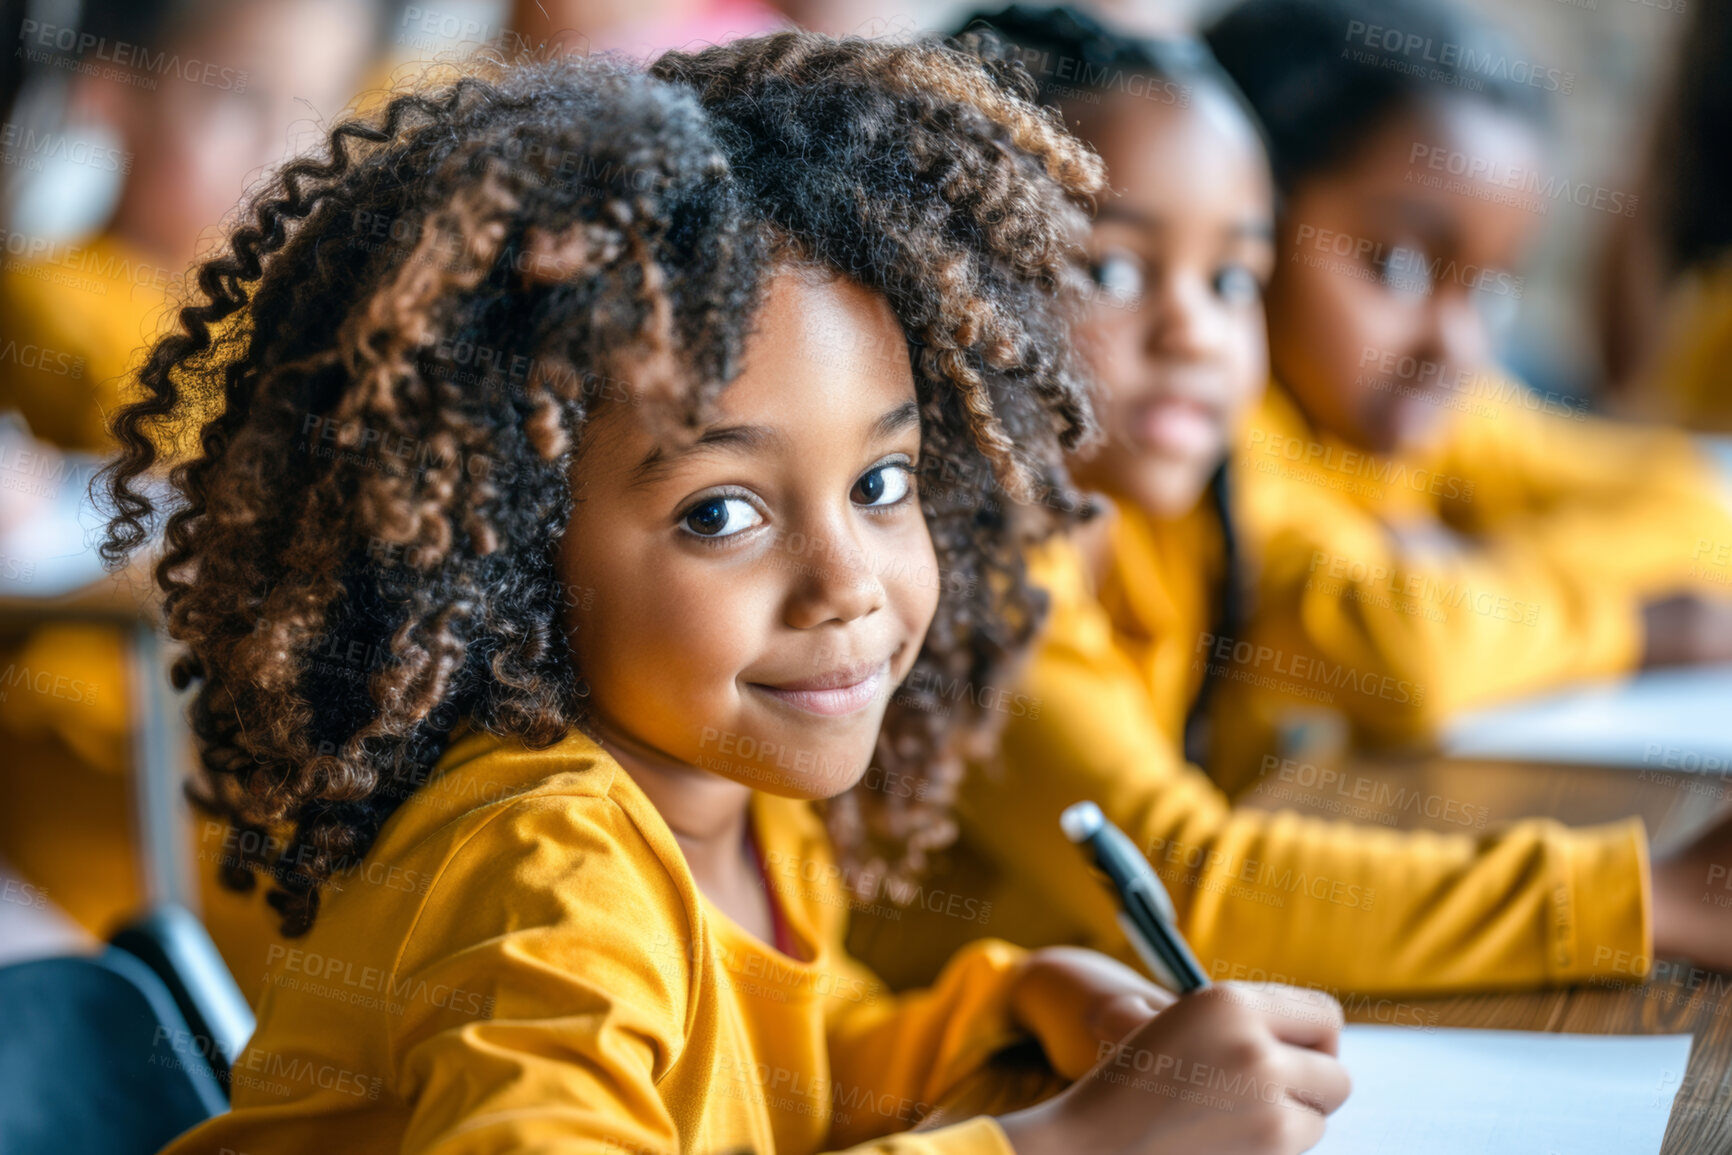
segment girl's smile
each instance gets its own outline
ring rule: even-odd
[[[822,674],[775,684],[748,682],[747,687],[795,709],[822,716],[843,716],[854,713],[887,696],[890,685],[891,658],[874,662],[854,663],[836,667]]]

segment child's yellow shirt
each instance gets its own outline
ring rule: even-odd
[[[1657,356],[1641,387],[1647,395],[1643,398],[1655,411],[1692,429],[1732,432],[1732,260],[1724,260],[1687,272],[1669,292],[1668,313]]]
[[[1373,995],[1509,988],[1630,976],[1631,960],[1651,954],[1647,842],[1639,820],[1573,830],[1543,819],[1457,833],[1405,832],[1233,806],[1202,772],[1184,763],[1161,721],[1172,705],[1152,699],[1137,628],[1127,633],[1096,594],[1085,563],[1071,542],[1056,542],[1038,559],[1034,576],[1052,595],[1051,616],[1007,718],[998,768],[971,770],[959,808],[961,839],[905,909],[878,902],[861,913],[849,943],[856,953],[893,983],[923,982],[957,943],[986,933],[1031,947],[1076,942],[1134,962],[1111,894],[1059,830],[1059,814],[1073,802],[1090,798],[1145,851],[1173,896],[1182,928],[1207,972],[1218,978],[1283,981]],[[1152,570],[1142,576],[1151,585],[1168,576]]]
[[[119,405],[137,395],[126,373],[142,364],[146,347],[172,324],[172,303],[183,269],[170,269],[116,237],[101,235],[86,239],[48,243],[36,258],[8,261],[0,281],[0,311],[7,319],[7,341],[17,345],[0,362],[0,409],[14,408],[22,412],[36,437],[67,449],[106,454],[111,444],[104,425]]]
[[[1325,710],[1344,716],[1364,743],[1423,742],[1444,721],[1465,709],[1637,667],[1644,644],[1641,611],[1646,600],[1689,590],[1732,597],[1732,519],[1722,478],[1684,433],[1601,420],[1553,405],[1548,412],[1512,383],[1495,384],[1466,399],[1470,411],[1452,413],[1437,446],[1426,453],[1380,458],[1312,429],[1286,390],[1274,384],[1240,440],[1234,459],[1237,529],[1258,576],[1255,607],[1242,639],[1218,639],[1209,656],[1225,679],[1215,710],[1214,774],[1234,793],[1248,784],[1292,717]]]
[[[1156,722],[1178,751],[1184,748],[1184,723],[1202,682],[1203,665],[1196,657],[1200,637],[1211,629],[1225,579],[1226,560],[1222,530],[1212,501],[1201,500],[1185,516],[1156,520],[1131,502],[1116,502],[1105,530],[1106,547],[1096,596],[1114,626],[1117,646],[1137,671],[1145,687]]]
[[[254,1039],[233,1070],[233,1109],[181,1137],[171,1152],[487,1152],[523,1150],[804,1153],[868,1144],[877,1152],[1012,1152],[999,1125],[984,1117],[918,1134],[898,1135],[1002,1046],[1017,1040],[1007,1002],[1021,952],[999,941],[971,945],[925,993],[895,997],[840,947],[848,908],[821,821],[807,804],[755,794],[752,817],[776,898],[807,962],[783,955],[742,930],[701,895],[671,832],[632,778],[589,738],[576,733],[539,752],[480,733],[464,733],[386,824],[370,854],[327,895],[311,933],[277,951]],[[157,1058],[170,1062],[190,1041],[165,1041]]]

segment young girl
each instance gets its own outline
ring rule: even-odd
[[[379,119],[338,125],[327,161],[291,164],[199,280],[209,297],[146,364],[150,396],[120,417],[110,556],[137,548],[157,514],[131,485],[155,460],[150,429],[212,389],[227,402],[179,483],[160,575],[190,681],[210,793],[244,832],[283,840],[264,860],[287,931],[250,1047],[235,1066],[233,1111],[185,1135],[174,1151],[432,1150],[814,1151],[859,1143],[898,1151],[1298,1151],[1314,1143],[1347,1084],[1332,1056],[1339,1007],[1298,992],[1220,989],[1173,1004],[1132,973],[1082,951],[1025,954],[993,940],[962,953],[928,992],[895,999],[843,951],[842,863],[903,872],[942,839],[960,742],[986,719],[889,699],[899,682],[998,677],[1041,615],[1020,552],[1071,499],[1060,456],[1090,425],[1063,322],[1071,207],[1101,182],[1095,157],[957,52],[792,33],[660,59],[649,72],[587,59],[522,64],[393,99]],[[903,1136],[1000,1046],[1030,1032],[1064,1076],[1092,1076],[1038,1106]],[[1223,1074],[1230,1104],[1182,1096],[1159,1056]],[[923,496],[913,478],[936,455],[980,483]],[[993,505],[993,487],[1048,504]],[[809,802],[822,800],[840,862]],[[382,218],[402,245],[367,239]]]
[[[1722,479],[1683,435],[1591,420],[1573,400],[1529,391],[1495,369],[1492,320],[1518,309],[1524,285],[1514,271],[1540,220],[1569,184],[1546,172],[1538,121],[1543,92],[1570,79],[1536,64],[1437,0],[1247,0],[1209,31],[1210,42],[1247,94],[1267,129],[1281,209],[1277,267],[1268,294],[1274,384],[1237,448],[1244,535],[1263,556],[1255,627],[1208,650],[1230,674],[1219,708],[1233,713],[1233,749],[1217,749],[1214,770],[1229,789],[1242,787],[1322,709],[1347,716],[1361,740],[1394,744],[1428,737],[1459,710],[1571,682],[1655,665],[1732,657],[1732,572],[1713,552],[1732,532]]]
[[[1227,566],[1217,543],[1227,535],[1204,485],[1225,452],[1233,419],[1256,396],[1264,371],[1260,284],[1271,266],[1272,192],[1258,136],[1206,54],[1128,40],[1073,12],[1015,9],[986,18],[1034,78],[1087,70],[1101,86],[1060,98],[1062,111],[1101,152],[1113,191],[1103,198],[1089,246],[1099,285],[1082,332],[1100,378],[1109,443],[1076,470],[1111,499],[1106,518],[1047,548],[1036,575],[1053,591],[1054,607],[1034,660],[1005,701],[1009,718],[996,764],[967,780],[959,803],[960,839],[903,909],[875,903],[858,920],[849,944],[891,983],[924,983],[959,944],[986,933],[1031,946],[1072,942],[1133,959],[1108,898],[1057,831],[1056,815],[1077,798],[1093,798],[1143,847],[1171,890],[1184,930],[1206,968],[1217,977],[1263,974],[1358,994],[1437,992],[1637,977],[1626,960],[1663,950],[1725,960],[1725,922],[1701,911],[1702,882],[1730,836],[1723,830],[1677,858],[1652,866],[1639,820],[1574,831],[1541,819],[1490,832],[1406,833],[1233,807],[1178,751],[1177,723],[1194,701],[1198,676],[1182,677],[1199,638],[1217,633],[1222,596],[1210,588]],[[1162,407],[1182,403],[1214,418],[1210,437],[1160,438]],[[1149,102],[1142,92],[1182,91],[1188,101]],[[1213,738],[1233,736],[1224,719]]]

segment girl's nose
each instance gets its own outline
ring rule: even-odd
[[[809,629],[833,622],[846,623],[863,617],[884,606],[886,597],[877,562],[854,538],[833,536],[808,538],[801,550],[789,553],[787,560],[797,574],[788,599],[786,622],[795,629]]]

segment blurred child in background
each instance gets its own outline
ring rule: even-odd
[[[34,435],[61,448],[105,455],[112,445],[105,425],[126,397],[144,346],[171,324],[183,272],[253,180],[294,151],[294,130],[336,113],[353,94],[380,34],[384,6],[359,0],[105,0],[87,5],[78,34],[90,37],[83,58],[61,51],[68,30],[41,23],[22,31],[19,49],[39,55],[36,66],[80,69],[70,83],[63,138],[92,122],[104,124],[117,144],[121,190],[110,218],[91,236],[56,240],[12,233],[0,287],[7,338],[45,352],[0,363],[0,407],[20,412]],[[130,724],[124,665],[125,631],[105,626],[59,624],[36,629],[4,655],[14,668],[47,673],[80,687],[78,694],[9,693],[0,704],[5,806],[0,808],[0,852],[84,926],[101,935],[142,902],[129,811]],[[219,915],[206,914],[242,979],[259,968],[240,959]],[[91,472],[59,469],[44,484],[83,487]],[[199,878],[208,878],[221,844],[201,849]],[[213,887],[208,900],[227,906],[238,899]]]
[[[1725,66],[1732,53],[1732,8],[1722,4],[1698,4],[1689,9],[1689,28],[1680,39],[1679,56],[1668,78],[1669,92],[1651,123],[1646,172],[1639,174],[1641,214],[1615,217],[1597,299],[1603,361],[1613,402],[1618,409],[1703,430],[1732,433],[1732,178],[1732,75]]]
[[[641,58],[664,49],[721,42],[736,37],[762,34],[789,23],[777,6],[758,0],[511,0],[507,46],[537,51],[550,44],[563,50],[579,52],[620,52]]]
[[[1318,718],[1345,716],[1361,742],[1422,742],[1456,712],[1575,681],[1660,665],[1732,658],[1731,572],[1712,563],[1713,543],[1732,541],[1723,479],[1685,435],[1594,420],[1570,401],[1533,394],[1497,371],[1493,322],[1520,307],[1522,257],[1541,217],[1523,190],[1545,169],[1542,93],[1561,82],[1452,6],[1432,0],[1252,0],[1228,12],[1207,35],[1267,130],[1280,205],[1275,272],[1267,295],[1273,383],[1236,448],[1242,534],[1261,565],[1255,614],[1240,635],[1198,639],[1195,656],[1223,674],[1212,768],[1230,792],[1248,785],[1273,755],[1309,756]]]
[[[1273,187],[1257,132],[1232,84],[1200,47],[1131,41],[1072,11],[1013,8],[984,18],[1109,168],[1088,247],[1096,287],[1079,342],[1100,376],[1106,447],[1076,463],[1075,474],[1111,499],[1102,517],[1050,547],[1034,573],[1054,599],[1042,641],[1026,673],[1012,685],[950,685],[952,701],[988,701],[1007,719],[998,759],[971,772],[958,805],[960,840],[917,887],[887,891],[857,913],[850,946],[894,983],[923,983],[957,945],[984,933],[1029,945],[1077,942],[1133,961],[1111,898],[1059,830],[1058,815],[1070,802],[1091,798],[1146,851],[1171,892],[1183,927],[1207,970],[1219,977],[1262,974],[1343,991],[1420,993],[1567,983],[1610,974],[1617,950],[1674,952],[1729,963],[1727,921],[1695,907],[1702,862],[1732,849],[1732,827],[1710,834],[1679,858],[1652,866],[1640,820],[1572,830],[1542,818],[1472,834],[1413,833],[1237,808],[1180,753],[1182,720],[1195,704],[1205,670],[1191,659],[1201,639],[1219,635],[1234,568],[1220,465],[1266,375],[1261,289],[1273,263]],[[1235,719],[1218,714],[1209,744],[1232,739]],[[1057,77],[1092,77],[1088,88]]]

